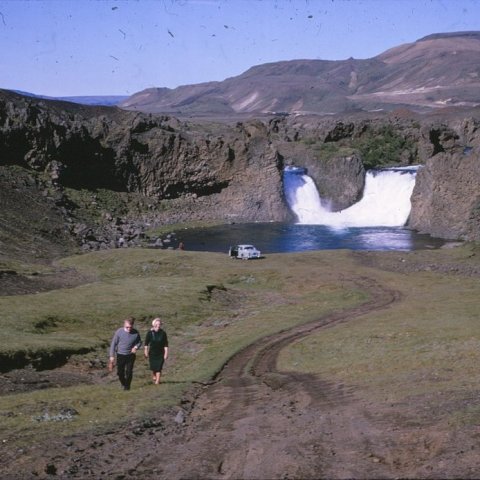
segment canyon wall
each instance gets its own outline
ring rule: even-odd
[[[64,214],[67,226],[73,234],[101,227],[106,231],[119,231],[119,223],[136,223],[140,227],[198,220],[222,222],[283,221],[293,219],[284,199],[282,179],[284,165],[306,166],[323,198],[328,198],[334,210],[346,208],[361,197],[366,169],[378,166],[423,164],[412,199],[411,227],[444,238],[480,239],[479,156],[480,147],[479,122],[474,112],[443,116],[421,116],[404,110],[382,115],[363,113],[346,117],[286,116],[225,122],[199,121],[193,123],[166,116],[157,116],[104,107],[86,107],[67,103],[36,100],[0,90],[0,165],[6,168],[20,167],[33,175],[42,195],[52,200]],[[114,198],[121,196],[129,206],[122,209],[125,218],[118,220]]]
[[[84,107],[66,103],[39,101],[5,93],[0,99],[0,164],[20,166],[41,174],[51,188],[95,191],[99,189],[135,193],[148,199],[150,216],[171,222],[198,219],[225,221],[255,221],[286,220],[290,214],[285,209],[281,182],[282,160],[269,141],[266,124],[259,122],[229,126],[220,124],[188,125],[173,118],[121,111],[114,108]]]

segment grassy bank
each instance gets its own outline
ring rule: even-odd
[[[27,350],[32,357],[63,349],[90,348],[89,359],[106,359],[108,344],[112,334],[126,316],[133,315],[138,320],[136,325],[144,337],[152,318],[159,315],[164,319],[171,346],[171,354],[160,390],[151,385],[145,361],[139,357],[132,391],[127,393],[120,390],[114,375],[107,376],[98,384],[46,390],[0,397],[0,423],[8,441],[22,442],[38,435],[73,433],[94,428],[105,428],[116,422],[154,415],[159,406],[176,404],[182,392],[194,382],[208,380],[231,355],[256,339],[335,310],[355,305],[368,299],[366,293],[339,277],[355,268],[348,252],[324,252],[289,255],[271,255],[259,261],[236,261],[223,254],[200,253],[166,250],[122,249],[92,253],[63,259],[61,265],[75,268],[97,281],[74,288],[63,289],[32,295],[0,297],[0,310],[5,341],[0,352],[5,355]],[[57,417],[68,408],[72,408],[79,414],[66,421],[42,421]]]

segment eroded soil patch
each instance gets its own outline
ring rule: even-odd
[[[21,295],[44,292],[61,288],[72,288],[95,280],[94,276],[88,276],[80,273],[72,268],[57,268],[47,273],[41,273],[33,272],[30,274],[25,274],[19,273],[14,270],[0,270],[0,296]]]

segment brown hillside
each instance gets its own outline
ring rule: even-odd
[[[264,64],[253,67],[242,74],[222,81],[182,86],[174,89],[162,88],[148,89],[137,93],[119,105],[124,109],[158,113],[162,112],[188,115],[261,114],[275,112],[306,114],[310,113],[327,114],[361,111],[392,110],[403,106],[421,112],[434,110],[447,106],[475,107],[480,104],[480,32],[459,32],[447,34],[437,34],[425,37],[415,42],[393,48],[373,58],[364,60],[350,59],[339,61],[311,60],[294,60]]]

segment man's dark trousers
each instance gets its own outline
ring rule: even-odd
[[[133,369],[135,361],[136,355],[134,354],[123,355],[121,354],[117,354],[117,372],[120,382],[125,390],[129,390],[131,383],[133,375]]]

